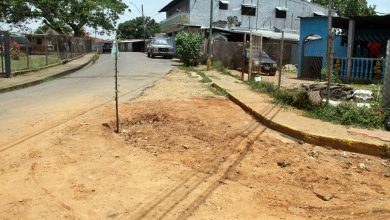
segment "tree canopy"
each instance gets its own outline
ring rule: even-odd
[[[376,15],[376,6],[374,5],[368,5],[367,0],[334,0],[333,8],[336,10],[339,15],[350,17],[359,16],[367,16]],[[311,0],[311,2],[325,6],[329,6],[328,5],[329,0]]]
[[[70,0],[66,1],[62,0],[0,0],[0,21],[17,24],[24,22],[30,19],[43,20],[43,23],[53,29],[60,33],[66,33],[66,28],[71,28],[75,36],[83,36],[85,27],[100,28],[108,32],[113,31],[116,25],[116,21],[119,19],[119,15],[123,13],[128,6],[121,1],[123,0]]]
[[[137,17],[137,18],[120,23],[118,26],[117,34],[120,38],[125,39],[139,39],[143,38],[144,32],[144,31],[143,27],[145,23],[145,32],[146,38],[153,37],[155,34],[160,32],[160,28],[158,23],[153,19],[149,17]]]

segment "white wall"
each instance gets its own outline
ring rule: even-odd
[[[273,29],[274,26],[280,29],[299,31],[299,25],[300,19],[297,17],[304,17],[313,16],[313,12],[321,12],[327,15],[327,9],[321,6],[314,4],[312,4],[304,0],[230,0],[229,9],[227,10],[219,10],[219,1],[215,1],[214,6],[214,16],[213,21],[215,22],[219,20],[226,21],[228,16],[237,16],[238,20],[242,23],[241,28],[248,29],[256,29],[256,26],[259,29]],[[210,0],[190,0],[190,20],[192,25],[209,26],[210,6]],[[250,4],[257,5],[257,1],[259,5],[257,12],[257,16],[251,16],[241,15],[241,4]],[[288,8],[286,19],[275,18],[276,6]],[[258,21],[256,25],[256,19]]]

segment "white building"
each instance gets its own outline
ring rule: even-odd
[[[305,0],[214,0],[213,15],[213,23],[214,27],[229,30],[239,30],[246,31],[263,30],[279,32],[282,30],[293,33],[298,33],[300,21],[299,17],[322,16],[327,14],[327,10],[325,7],[311,3]],[[170,34],[179,31],[184,27],[191,28],[201,28],[209,27],[210,21],[210,0],[173,0],[159,11],[166,12],[166,19],[160,23],[163,32]]]

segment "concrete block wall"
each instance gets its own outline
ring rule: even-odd
[[[219,20],[226,21],[229,16],[237,16],[238,20],[242,23],[241,28],[248,29],[268,29],[273,30],[274,27],[281,29],[288,30],[299,31],[300,17],[314,16],[314,12],[320,12],[327,15],[327,9],[324,7],[310,3],[304,0],[230,0],[228,10],[219,10],[219,1],[215,1],[214,8],[214,16],[213,21],[215,22]],[[192,25],[196,25],[208,27],[209,26],[210,6],[210,0],[190,0],[190,20]],[[251,16],[241,15],[241,5],[244,4],[259,5],[257,12],[257,16]],[[284,7],[288,9],[286,19],[275,18],[276,11],[276,7]]]

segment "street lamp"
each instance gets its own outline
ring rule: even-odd
[[[136,4],[135,4],[131,2],[128,2],[136,8],[138,12],[142,14],[143,24],[143,34],[144,48],[144,52],[146,52],[146,26],[145,17],[144,15],[143,4],[141,4],[141,10],[139,10],[139,9]]]

